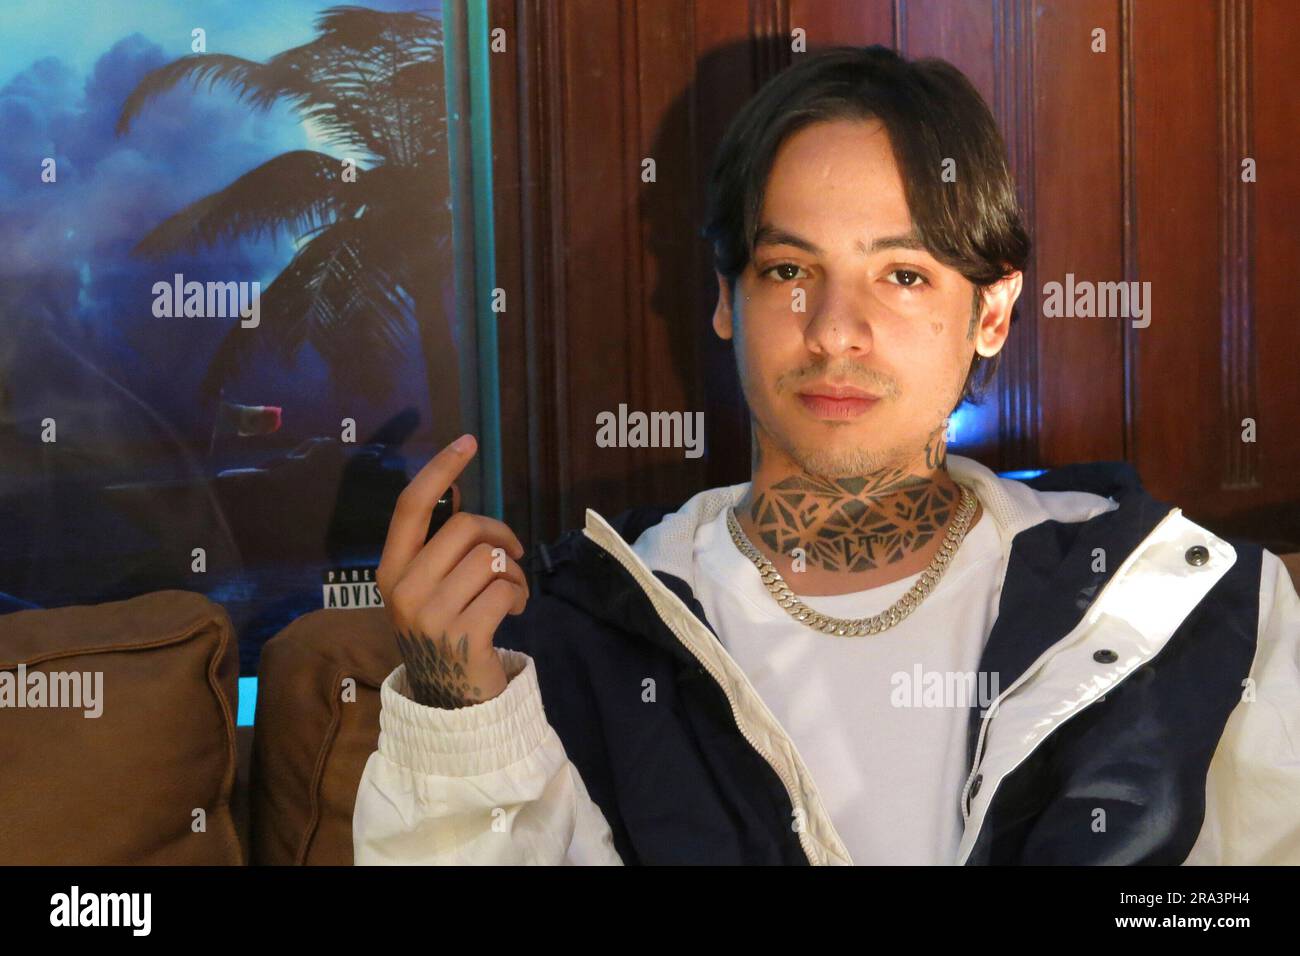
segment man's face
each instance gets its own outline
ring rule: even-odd
[[[766,187],[755,254],[737,282],[733,303],[720,276],[720,301],[712,323],[721,338],[735,338],[738,369],[764,457],[779,453],[805,471],[828,478],[857,476],[887,468],[910,468],[924,463],[924,449],[959,399],[974,351],[994,355],[1005,340],[1011,303],[998,315],[1005,290],[992,297],[995,305],[979,323],[972,323],[973,285],[919,247],[886,130],[877,120],[813,123],[787,139],[778,152]],[[818,399],[839,389],[858,389],[868,397],[853,402]]]

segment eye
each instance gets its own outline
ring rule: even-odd
[[[788,270],[794,273],[803,271],[801,267],[794,263],[785,262],[787,263],[779,263],[764,270],[760,275],[765,276],[783,270]],[[796,275],[780,275],[775,278],[775,281],[782,282],[792,281],[799,277]]]
[[[906,269],[893,269],[888,275],[897,279],[892,282],[905,288],[911,288],[926,284],[928,284],[928,280],[918,272]]]

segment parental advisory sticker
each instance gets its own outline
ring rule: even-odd
[[[323,607],[347,609],[380,607],[384,606],[375,577],[377,568],[368,567],[333,569],[322,572],[323,590]]]

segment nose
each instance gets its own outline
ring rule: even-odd
[[[810,302],[809,316],[805,329],[805,342],[810,351],[831,358],[844,354],[867,354],[872,348],[873,336],[866,298],[861,290],[846,282],[827,281],[822,288],[822,293],[815,302]]]

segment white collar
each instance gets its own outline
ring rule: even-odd
[[[947,455],[947,467],[954,480],[971,488],[996,526],[1004,553],[1009,551],[1012,539],[1022,531],[1045,520],[1082,521],[1118,506],[1113,500],[1084,492],[1040,492],[1021,482],[1003,478],[973,459],[955,455]],[[675,575],[695,590],[693,549],[696,529],[717,517],[723,509],[735,505],[744,495],[752,482],[704,490],[692,497],[677,511],[664,515],[660,522],[645,530],[633,544],[633,550],[649,568]]]

